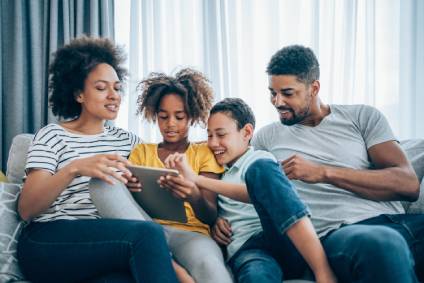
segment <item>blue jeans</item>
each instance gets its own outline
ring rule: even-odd
[[[343,226],[324,237],[321,240],[332,268],[340,282],[400,282],[404,283],[417,282],[416,273],[420,279],[424,281],[424,215],[419,214],[413,215],[382,215],[353,224]],[[251,200],[255,207],[261,220],[263,231],[251,237],[230,260],[229,264],[239,282],[279,282],[283,279],[291,279],[299,277],[309,268],[284,232],[286,228],[285,218],[290,218],[290,212],[295,215],[302,206],[296,195],[290,182],[281,170],[278,164],[269,160],[258,160],[251,165],[246,173],[246,182]]]
[[[176,276],[171,263],[171,257],[165,239],[164,233],[161,226],[152,222],[126,220],[100,219],[91,219],[89,220],[61,220],[42,223],[32,223],[23,229],[18,244],[18,259],[24,275],[33,282],[118,282],[177,282]]]

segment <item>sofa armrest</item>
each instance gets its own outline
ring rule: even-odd
[[[10,183],[22,184],[25,173],[25,169],[28,150],[33,138],[33,134],[19,134],[13,138],[11,147],[10,147],[8,160],[7,165],[7,178]]]

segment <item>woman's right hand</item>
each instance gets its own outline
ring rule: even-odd
[[[111,176],[127,185],[128,177],[132,177],[132,173],[125,167],[130,164],[128,160],[118,154],[98,154],[90,157],[83,158],[72,161],[69,165],[74,176],[85,176],[98,178],[110,184],[115,184]],[[123,176],[121,176],[126,174],[127,178]]]

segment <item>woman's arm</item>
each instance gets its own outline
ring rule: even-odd
[[[86,158],[78,159],[72,161],[54,174],[42,169],[31,169],[24,184],[18,205],[18,210],[22,219],[29,220],[39,215],[51,206],[51,205],[68,186],[76,176],[82,176],[95,177],[103,180],[109,183],[114,184],[110,176],[126,183],[127,179],[122,176],[115,169],[119,170],[125,174],[132,174],[124,167],[129,163],[126,159],[119,155],[115,154],[102,154]]]

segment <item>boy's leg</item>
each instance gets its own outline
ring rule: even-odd
[[[165,233],[167,234],[168,244],[173,255],[177,262],[187,269],[190,274],[192,275],[196,282],[213,283],[213,282],[228,283],[232,282],[231,276],[226,268],[222,253],[217,244],[209,237],[199,233],[175,229],[175,228],[165,226]]]
[[[171,263],[170,253],[166,242],[162,227],[152,222],[127,220],[99,219],[90,220],[61,220],[44,223],[33,223],[24,229],[18,242],[18,257],[23,273],[33,282],[87,282],[115,273],[130,273],[135,282],[177,282]]]
[[[152,220],[150,216],[139,206],[132,196],[130,192],[124,184],[118,181],[113,185],[107,183],[99,179],[91,178],[89,185],[89,190],[91,198],[102,218],[120,219],[143,220]]]
[[[261,249],[248,249],[244,250],[240,250],[231,260],[230,266],[233,272],[234,277],[236,278],[236,282],[241,283],[255,283],[259,282],[264,283],[281,283],[283,276],[282,271],[279,265],[275,259],[270,253],[265,250]]]
[[[290,239],[311,268],[319,282],[332,282],[336,280],[329,266],[324,250],[311,222],[307,216],[308,212],[307,208],[299,198],[292,184],[284,174],[279,164],[269,159],[259,159],[251,164],[247,170],[245,175],[246,183],[250,198],[260,218],[263,229],[266,236],[271,238],[286,234]]]
[[[324,238],[322,241],[328,258],[334,271],[341,282],[385,282],[389,283],[393,282],[412,283],[418,282],[414,270],[414,260],[412,255],[405,240],[400,233],[393,229],[382,225],[351,224],[340,228]]]
[[[293,186],[286,176],[282,172],[280,166],[275,162],[269,159],[259,159],[251,164],[247,170],[245,176],[246,183],[250,198],[260,218],[263,229],[265,234],[284,233],[294,224],[304,217],[308,215],[308,211],[305,205],[299,198]]]
[[[304,274],[307,269],[306,263],[299,253],[295,248],[288,237],[285,235],[272,238],[266,237],[263,232],[251,236],[231,258],[228,263],[232,270],[237,282],[268,282],[279,283],[283,280],[299,278]]]

